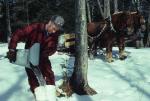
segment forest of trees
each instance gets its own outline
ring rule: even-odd
[[[51,15],[57,14],[62,15],[65,19],[65,31],[68,32],[74,32],[75,28],[75,0],[0,0],[0,33],[2,33],[3,37],[3,41],[7,41],[7,36],[10,36],[12,32],[13,32],[18,28],[22,27],[33,22],[45,22],[49,19]],[[88,11],[87,9],[88,21],[98,21],[103,18],[104,18],[117,11],[134,11],[138,10],[143,14],[147,21],[148,23],[148,19],[150,14],[150,1],[148,0],[86,0]],[[89,16],[90,14],[90,18],[89,20]]]

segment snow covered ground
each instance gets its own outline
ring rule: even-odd
[[[67,98],[67,97],[58,98],[58,101],[150,101],[150,53],[150,48],[135,49],[133,48],[126,48],[126,52],[127,52],[129,56],[128,57],[125,61],[118,60],[117,57],[117,53],[118,49],[114,47],[113,55],[115,59],[116,60],[112,63],[108,63],[104,61],[104,56],[99,56],[93,60],[89,60],[88,79],[89,85],[93,88],[98,92],[98,94],[91,96],[80,96],[74,93],[71,97]],[[29,86],[27,81],[27,77],[23,67],[19,66],[9,63],[8,59],[1,57],[6,54],[7,50],[7,44],[0,44],[0,101],[34,101],[34,98],[32,94],[29,90]],[[56,79],[56,84],[57,86],[61,84],[62,76],[62,69],[60,65],[61,64],[65,62],[65,60],[66,60],[70,59],[68,63],[73,63],[73,57],[69,58],[66,54],[58,55],[57,53],[50,57],[55,75]],[[23,44],[19,44],[18,48],[22,48]],[[74,66],[73,65],[69,64],[70,68]]]

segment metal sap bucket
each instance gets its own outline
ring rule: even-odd
[[[30,68],[30,64],[28,63],[31,63],[35,66],[39,65],[39,57],[40,53],[39,55],[40,51],[40,44],[39,43],[35,43],[30,49],[19,49],[17,50],[16,61],[12,63],[20,66],[22,66]]]

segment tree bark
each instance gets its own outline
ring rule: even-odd
[[[29,6],[28,8],[29,5],[27,1],[26,5],[26,9],[27,21],[27,25],[31,24],[30,23],[29,18]]]
[[[114,0],[114,12],[118,12],[118,0]]]
[[[87,13],[88,21],[89,22],[93,21],[92,20],[91,17],[91,12],[89,2],[90,1],[86,0]]]
[[[140,1],[138,0],[134,0],[132,1],[135,7],[135,10],[138,10],[139,12],[140,8]]]
[[[137,0],[137,10],[140,11],[140,0]]]
[[[2,18],[3,17],[2,8],[3,5],[0,1],[0,18]]]
[[[104,0],[104,18],[110,17],[110,0]]]
[[[98,5],[100,12],[100,13],[102,16],[103,19],[104,17],[104,12],[102,8],[102,6],[100,2],[100,0],[97,0]]]
[[[148,34],[146,46],[149,47],[150,47],[150,12],[149,10],[148,22],[148,27],[147,31],[148,29]]]
[[[88,60],[87,43],[87,29],[86,12],[86,4],[85,0],[76,0],[76,5],[75,3],[76,11],[76,18],[75,22],[76,26],[75,28],[76,34],[76,51],[75,66],[73,74],[70,80],[70,83],[72,87],[73,91],[80,95],[90,94],[91,95],[96,94],[96,93],[93,89],[89,87],[87,77],[88,64]]]
[[[9,42],[11,34],[11,30],[10,17],[9,5],[8,0],[5,0],[6,10],[6,18],[7,32],[7,41]]]

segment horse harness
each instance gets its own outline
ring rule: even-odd
[[[92,40],[95,39],[99,38],[101,35],[105,30],[107,26],[107,23],[105,23],[102,29],[99,33],[100,34],[95,35],[97,36],[92,36],[88,35],[88,37],[92,39]],[[98,27],[99,27],[99,26],[98,25]]]

